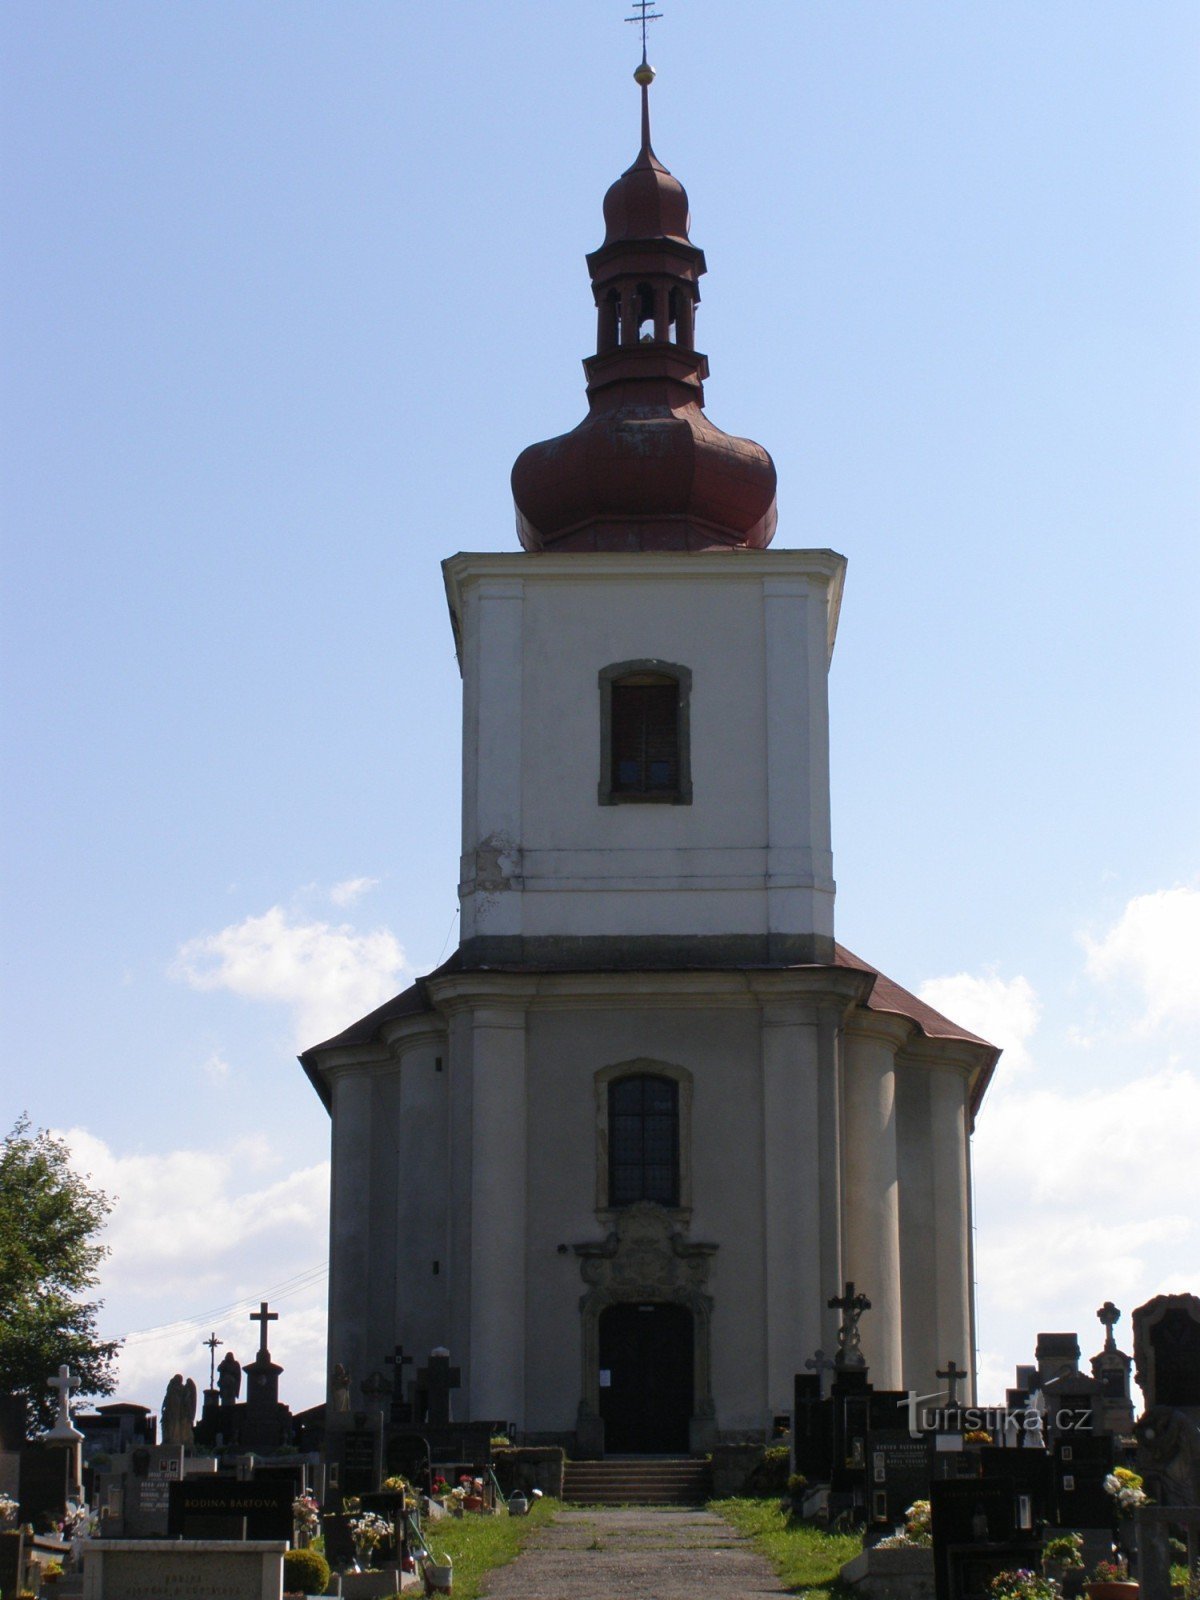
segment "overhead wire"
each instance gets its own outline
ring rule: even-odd
[[[264,1295],[257,1294],[169,1322],[129,1332],[121,1338],[124,1343],[148,1341],[191,1329],[204,1327],[211,1323],[224,1320],[240,1312],[258,1306],[263,1299],[276,1302],[289,1299],[315,1285],[328,1274],[328,1263],[322,1262],[304,1269],[299,1273],[268,1288]]]

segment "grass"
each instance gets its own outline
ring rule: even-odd
[[[812,1526],[791,1520],[777,1499],[733,1498],[709,1502],[709,1509],[722,1517],[740,1532],[750,1537],[757,1548],[772,1564],[790,1592],[827,1596],[831,1600],[841,1600],[847,1593],[839,1578],[840,1567],[861,1551],[861,1536],[832,1534]]]
[[[552,1520],[560,1503],[544,1496],[534,1503],[526,1517],[511,1517],[503,1513],[493,1516],[472,1514],[424,1522],[423,1531],[430,1549],[436,1556],[449,1555],[454,1567],[453,1600],[477,1600],[485,1579],[490,1572],[514,1559],[532,1532]]]

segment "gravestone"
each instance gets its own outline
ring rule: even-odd
[[[881,1529],[893,1529],[904,1521],[906,1511],[916,1500],[929,1498],[932,1475],[929,1444],[925,1437],[913,1439],[908,1430],[889,1430],[868,1433],[866,1448],[867,1468],[867,1513],[869,1523]]]
[[[1138,1443],[1138,1469],[1144,1475],[1147,1492],[1160,1504],[1181,1507],[1200,1505],[1200,1297],[1188,1294],[1158,1296],[1133,1312],[1136,1373],[1145,1397],[1146,1411],[1134,1427]]]
[[[129,1539],[165,1538],[168,1534],[171,1479],[158,1474],[141,1476],[133,1474],[126,1474],[123,1487],[121,1519],[122,1537]]]
[[[240,1542],[110,1540],[89,1542],[84,1549],[84,1600],[281,1600],[283,1580],[283,1557],[287,1547],[283,1540]]]
[[[1006,1477],[989,1479],[934,1481],[930,1492],[936,1600],[986,1600],[990,1581],[1001,1571],[1022,1567],[1037,1570],[1040,1564],[1040,1543],[1032,1533],[1018,1528],[1014,1481]]]
[[[73,1486],[72,1475],[74,1460],[74,1446],[39,1443],[25,1445],[20,1454],[20,1519],[22,1523],[31,1523],[37,1532],[43,1530],[49,1520],[56,1520],[62,1515]]]
[[[340,1436],[340,1453],[338,1488],[342,1496],[359,1496],[374,1489],[377,1485],[376,1452],[376,1436],[373,1431],[363,1428],[346,1429]]]
[[[822,1397],[820,1372],[795,1375],[794,1382],[793,1469],[807,1479],[810,1484],[828,1483],[833,1463],[833,1416],[831,1402]]]
[[[451,1366],[449,1351],[443,1348],[435,1348],[431,1353],[427,1366],[417,1371],[417,1421],[424,1423],[430,1431],[447,1428],[450,1424],[451,1394],[462,1385],[460,1368]]]
[[[24,1587],[24,1533],[19,1529],[0,1530],[0,1597],[16,1596]]]
[[[1058,1438],[1053,1447],[1054,1497],[1052,1520],[1056,1526],[1079,1530],[1100,1529],[1110,1531],[1116,1527],[1115,1503],[1104,1487],[1104,1480],[1113,1470],[1114,1458],[1113,1441],[1110,1435],[1088,1437]]]
[[[1190,1294],[1158,1296],[1133,1312],[1136,1376],[1145,1397],[1147,1413],[1157,1406],[1200,1410],[1200,1298]]]
[[[241,1482],[229,1479],[207,1478],[182,1481],[170,1484],[168,1534],[173,1539],[207,1539],[291,1540],[293,1533],[292,1503],[294,1496],[290,1483]]]
[[[1056,1507],[1056,1492],[1053,1460],[1049,1453],[1039,1450],[1015,1450],[999,1447],[984,1447],[978,1451],[982,1481],[1003,1477],[1011,1481],[1016,1499],[1016,1519],[1019,1532],[1037,1531],[1054,1522]]]

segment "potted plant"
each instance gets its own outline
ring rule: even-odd
[[[1051,1538],[1043,1545],[1042,1566],[1044,1575],[1056,1583],[1067,1600],[1077,1600],[1082,1593],[1084,1580],[1083,1538],[1079,1533],[1071,1532]]]
[[[989,1582],[989,1594],[993,1600],[1059,1600],[1059,1591],[1053,1581],[1028,1569],[1003,1570]]]
[[[1096,1565],[1089,1580],[1085,1585],[1085,1591],[1091,1600],[1135,1600],[1139,1593],[1139,1585],[1134,1581],[1130,1581],[1127,1562],[1123,1557],[1113,1561],[1100,1561]]]

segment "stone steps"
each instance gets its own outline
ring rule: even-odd
[[[610,1459],[600,1461],[566,1462],[564,1473],[563,1496],[565,1501],[578,1504],[702,1504],[711,1494],[711,1470],[707,1460],[691,1458]]]

